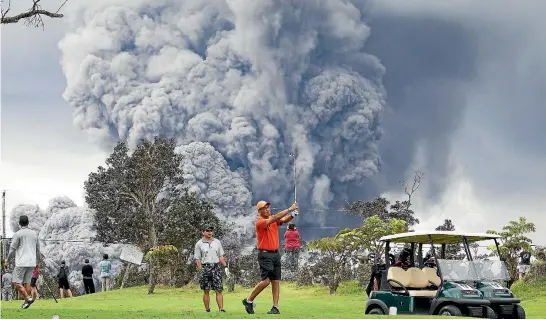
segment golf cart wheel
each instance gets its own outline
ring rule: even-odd
[[[484,318],[495,319],[499,318],[498,317],[495,311],[491,308],[487,306],[485,308]]]
[[[381,308],[373,308],[366,314],[374,314],[383,315],[385,314]]]
[[[519,319],[526,319],[526,314],[524,308],[519,304],[515,306],[514,311],[514,318]]]
[[[441,308],[438,314],[440,316],[448,316],[461,317],[462,315],[462,314],[461,310],[457,307],[453,305],[448,305]]]

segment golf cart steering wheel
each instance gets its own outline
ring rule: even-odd
[[[408,289],[401,283],[399,281],[392,279],[388,279],[387,282],[388,282],[391,289],[391,292],[397,294],[402,294],[406,296],[410,296]],[[395,283],[405,292],[399,292],[394,290],[399,289],[393,287],[391,282]]]

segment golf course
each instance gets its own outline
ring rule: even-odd
[[[271,308],[271,291],[266,289],[256,300],[255,314],[249,315],[245,311],[241,301],[251,289],[236,287],[235,292],[225,292],[224,297],[226,313],[218,313],[213,294],[211,298],[211,313],[206,313],[201,300],[202,295],[198,287],[192,286],[181,288],[157,287],[153,295],[147,295],[147,287],[135,287],[60,300],[57,304],[51,299],[36,301],[29,309],[21,310],[22,301],[2,302],[2,319],[40,318],[49,319],[55,314],[62,318],[203,318],[337,318],[342,319],[377,318],[376,315],[364,316],[364,309],[366,298],[365,292],[359,288],[357,281],[342,283],[336,295],[330,295],[328,288],[320,286],[299,287],[292,283],[283,283],[281,288],[280,315],[268,315],[267,311]],[[546,318],[546,313],[546,282],[534,285],[515,283],[512,288],[515,294],[522,299],[522,304],[527,313],[527,318]],[[421,316],[404,316],[402,318],[424,318]]]

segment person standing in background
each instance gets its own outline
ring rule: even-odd
[[[222,279],[223,269],[227,276],[229,276],[229,272],[224,254],[224,250],[220,241],[212,236],[214,228],[211,226],[205,226],[203,229],[203,236],[195,245],[194,252],[194,256],[198,270],[201,272],[200,285],[201,290],[203,290],[203,301],[206,312],[210,312],[210,290],[214,290],[216,294],[216,301],[220,312],[226,312],[223,305],[223,286]]]
[[[531,261],[531,254],[529,251],[525,250],[520,253],[520,262],[518,266],[519,276],[519,280],[522,280],[526,273],[528,273],[530,269]]]
[[[284,234],[285,242],[285,251],[287,255],[287,260],[290,270],[296,271],[298,267],[299,256],[300,242],[300,237],[299,232],[296,228],[295,223],[289,223],[288,227]]]
[[[68,297],[72,297],[72,293],[70,287],[68,279],[69,272],[68,268],[65,263],[65,261],[61,261],[61,265],[59,271],[57,275],[59,288],[60,292],[60,299],[64,298],[64,291],[66,290],[68,294]]]
[[[2,277],[2,300],[11,302],[13,298],[13,294],[12,283],[13,278],[7,267],[5,267],[5,272]]]
[[[84,262],[85,263],[82,269],[83,282],[86,294],[90,294],[95,293],[95,290],[93,278],[93,268],[89,263],[89,259],[85,259]]]
[[[109,258],[108,254],[104,254],[103,256],[103,260],[101,261],[99,265],[101,273],[100,278],[101,276],[101,290],[102,292],[106,291],[110,289],[111,277],[111,262],[107,259]]]
[[[40,298],[40,296],[36,286],[38,278],[39,278],[39,268],[40,267],[36,266],[33,271],[30,286],[31,284],[31,297],[32,297],[37,300],[41,299]]]

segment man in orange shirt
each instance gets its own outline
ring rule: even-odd
[[[288,213],[298,210],[298,206],[296,202],[288,209],[286,209],[274,215],[270,214],[270,203],[265,201],[259,201],[257,206],[259,217],[255,224],[257,240],[258,258],[261,274],[261,280],[252,291],[249,297],[243,300],[243,304],[248,314],[254,314],[254,299],[259,294],[272,282],[273,307],[267,314],[280,314],[278,306],[280,290],[281,270],[281,259],[278,251],[279,247],[279,241],[278,226],[291,221],[297,213],[286,217]]]

